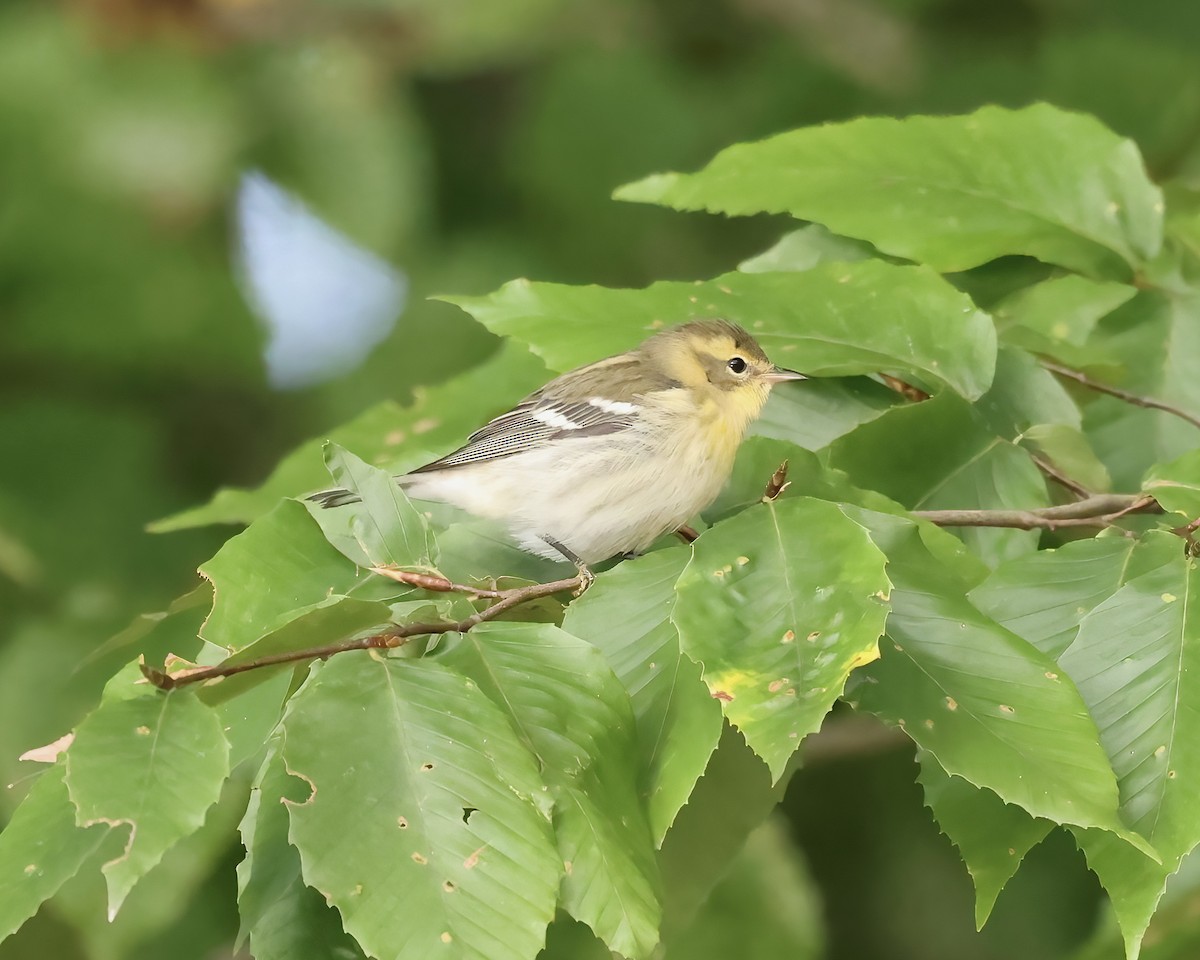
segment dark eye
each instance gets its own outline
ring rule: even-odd
[[[747,362],[741,357],[736,356],[728,361],[727,366],[734,374],[741,374],[745,372],[747,368]]]

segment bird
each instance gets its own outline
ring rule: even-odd
[[[697,319],[658,331],[632,350],[563,373],[479,429],[458,449],[395,479],[411,499],[448,503],[476,516],[503,521],[519,547],[542,558],[570,562],[578,569],[583,590],[595,579],[590,566],[615,556],[640,554],[662,535],[677,530],[712,503],[728,480],[739,445],[777,383],[809,379],[805,374],[775,366],[749,332],[727,319]],[[309,499],[331,509],[360,499],[352,491],[338,489],[312,494]]]

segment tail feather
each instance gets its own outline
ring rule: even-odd
[[[333,489],[323,491],[310,495],[306,499],[319,503],[322,507],[329,508],[336,507],[352,503],[359,502],[361,498],[353,492],[343,489]]]

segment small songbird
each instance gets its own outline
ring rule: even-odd
[[[807,377],[775,366],[745,329],[724,320],[706,318],[663,330],[632,350],[564,373],[474,433],[460,449],[396,479],[413,499],[446,502],[477,516],[505,521],[521,548],[548,559],[564,559],[576,565],[586,583],[592,579],[588,565],[618,554],[641,552],[663,534],[677,529],[715,500],[730,475],[737,450],[750,424],[760,413],[774,384]],[[347,490],[328,490],[310,497],[330,508],[359,499]]]

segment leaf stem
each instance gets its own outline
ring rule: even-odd
[[[397,648],[413,637],[453,632],[464,633],[478,625],[493,619],[516,606],[561,592],[578,590],[584,585],[583,575],[499,591],[480,591],[435,577],[429,578],[450,585],[450,589],[470,595],[497,598],[495,603],[462,620],[441,622],[397,624],[379,633],[311,648],[270,655],[233,664],[220,664],[204,667],[192,667],[173,672],[159,670],[143,663],[140,669],[147,680],[160,689],[169,690],[182,686],[234,675],[270,666],[315,659],[325,659],[336,654],[353,650]],[[446,590],[440,583],[435,589]]]
[[[1182,409],[1155,398],[1129,392],[1094,380],[1085,373],[1044,358],[1041,361],[1043,367],[1054,374],[1074,381],[1092,390],[1109,395],[1128,403],[1143,408],[1160,410],[1184,420],[1200,429],[1200,417],[1195,416]]]

